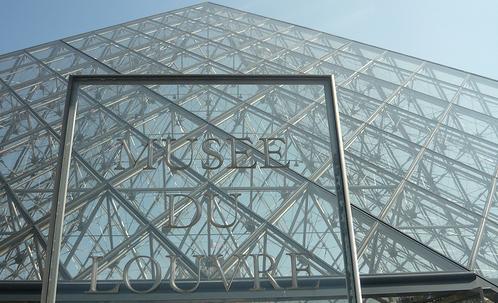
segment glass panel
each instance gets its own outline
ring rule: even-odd
[[[476,92],[484,94],[495,97],[498,96],[498,85],[496,80],[489,79],[482,77],[476,76],[472,76],[471,75],[469,83],[470,82],[472,87]]]
[[[353,214],[357,237],[360,271],[364,274],[372,274],[379,273],[384,274],[410,272],[439,272],[458,271],[458,267],[445,258],[435,253],[428,248],[412,240],[402,233],[385,224],[381,223],[359,211],[355,210]]]
[[[408,87],[419,92],[444,100],[450,101],[454,96],[458,88],[455,86],[438,81],[437,79],[432,77],[430,78],[425,76],[421,76],[417,75],[411,80],[407,86]]]
[[[365,160],[350,153],[346,153],[349,186],[351,203],[365,211],[373,215],[379,215],[391,197],[398,185],[399,181],[397,176],[393,175],[388,171],[376,166]]]
[[[396,203],[391,209],[387,216],[387,222],[399,230],[461,264],[467,264],[470,258],[478,227],[478,216],[448,201],[414,186],[410,184],[405,187],[402,194],[398,196]]]
[[[498,142],[498,120],[489,116],[457,106],[453,106],[452,110],[449,113],[444,122],[447,125],[458,130],[458,131],[463,132],[482,140],[486,140],[492,143]]]
[[[443,156],[437,154],[431,151],[426,151],[411,176],[410,181],[460,206],[479,214],[483,211],[489,192],[489,184],[491,180],[491,176],[485,175],[470,167],[459,163]]]
[[[381,55],[384,51],[378,48],[364,44],[358,43],[359,42],[354,42],[350,44],[343,50],[346,52],[365,58],[365,64],[368,60],[366,59],[374,59]]]
[[[288,284],[292,275],[291,254],[298,254],[298,266],[309,266],[308,276],[344,279],[344,265],[339,218],[335,189],[327,191],[313,182],[322,183],[330,187],[335,185],[328,122],[326,115],[324,88],[320,85],[152,85],[148,87],[124,85],[85,85],[77,94],[78,109],[75,126],[73,156],[96,175],[92,189],[68,202],[60,261],[70,278],[62,277],[62,281],[98,279],[98,290],[106,289],[101,283],[105,280],[132,281],[130,285],[121,286],[129,291],[147,291],[159,273],[164,286],[173,279],[182,280],[181,289],[192,287],[199,276],[201,281],[224,281],[220,272],[251,284],[257,275],[275,288]],[[93,271],[93,262],[99,262],[98,273]],[[162,289],[158,292],[174,293],[180,291]],[[262,274],[270,266],[268,274]]]
[[[377,61],[382,62],[393,67],[394,68],[401,68],[410,71],[414,71],[424,62],[418,59],[391,52],[387,52],[385,55],[378,59],[377,60]]]
[[[354,70],[354,71],[359,69],[365,65],[368,61],[365,58],[348,53],[339,51],[338,53],[329,59],[327,59],[327,61],[335,64],[336,65],[341,66],[348,69]]]
[[[485,95],[471,90],[466,89],[462,89],[459,95],[456,103],[461,106],[493,117],[498,119],[498,95],[490,96]]]
[[[417,154],[419,149],[417,146],[391,135],[390,135],[372,127],[367,127],[362,133],[358,135],[354,141],[347,147],[347,151],[352,153],[370,162],[371,164],[376,165],[393,173],[401,177],[405,175],[407,170]]]
[[[438,131],[429,145],[429,148],[436,152],[449,158],[460,162],[490,175],[494,175],[498,163],[498,159],[496,156],[498,153],[498,146],[469,135],[461,133],[454,129],[446,127],[441,127]]]
[[[394,106],[387,105],[383,111],[373,120],[372,125],[378,128],[388,132],[411,142],[419,144],[423,144],[436,125],[433,121],[411,115],[404,111]]]
[[[466,74],[462,72],[439,65],[431,63],[426,63],[422,69],[419,73],[425,76],[442,81],[458,86],[462,85],[466,77]]]
[[[368,76],[361,74],[344,84],[339,83],[339,85],[343,86],[348,89],[352,90],[360,94],[376,99],[380,101],[388,100],[391,95],[398,87],[393,84]]]
[[[391,103],[393,105],[405,110],[412,112],[412,113],[429,119],[438,120],[444,112],[449,105],[449,103],[443,100],[436,98],[408,89],[401,89],[400,93],[395,96]]]
[[[411,73],[405,70],[397,68],[387,65],[380,63],[373,63],[364,73],[386,81],[394,83],[399,85],[405,82],[410,77]]]

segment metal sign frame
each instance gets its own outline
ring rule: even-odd
[[[77,108],[77,97],[78,88],[82,85],[170,85],[174,84],[195,85],[245,84],[260,85],[322,85],[324,90],[330,137],[330,148],[336,188],[341,235],[344,257],[346,288],[349,302],[361,302],[362,298],[357,260],[351,208],[349,199],[348,186],[336,93],[334,76],[296,75],[185,75],[73,75],[69,77],[62,127],[62,140],[59,151],[58,165],[55,182],[56,186],[54,199],[51,209],[51,217],[49,229],[49,237],[47,253],[43,276],[41,303],[55,302],[57,289],[60,251],[64,222],[64,217],[70,167]]]

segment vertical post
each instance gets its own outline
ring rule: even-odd
[[[346,284],[349,302],[361,302],[362,298],[356,250],[351,207],[349,199],[349,194],[342,138],[340,127],[340,122],[334,75],[332,75],[329,83],[324,86],[325,93],[325,97],[330,99],[326,107],[329,123],[330,140],[332,156],[332,164],[334,172],[336,189],[337,189],[338,208],[341,232],[346,278]]]
[[[59,147],[58,166],[55,181],[55,189],[56,195],[52,203],[49,229],[48,242],[46,254],[45,267],[43,273],[41,303],[55,303],[58,280],[59,259],[64,219],[65,208],[70,167],[75,121],[77,106],[76,97],[78,86],[70,75],[69,79],[62,125],[61,141]]]

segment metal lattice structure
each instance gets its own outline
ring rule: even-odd
[[[361,275],[476,272],[483,281],[498,284],[498,97],[497,81],[324,33],[211,3],[203,3],[0,56],[0,281],[40,281],[44,264],[64,108],[69,74],[334,74],[336,82],[360,270]],[[299,86],[267,86],[245,85],[199,86],[191,85],[135,86],[87,86],[78,96],[81,104],[75,135],[59,273],[62,281],[90,280],[93,256],[101,255],[99,280],[119,279],[129,258],[144,255],[160,259],[162,264],[169,264],[166,254],[179,254],[182,271],[178,276],[186,279],[199,269],[193,254],[224,254],[222,267],[233,267],[237,254],[261,250],[274,252],[277,270],[283,278],[290,268],[281,256],[291,252],[307,252],[314,276],[343,276],[344,268],[335,207],[333,181],[323,91]],[[287,152],[291,173],[245,170],[201,176],[194,171],[183,174],[164,166],[152,171],[116,167],[116,159],[123,159],[116,140],[125,139],[131,151],[138,154],[149,139],[172,137],[185,139],[199,133],[200,121],[209,121],[210,131],[202,134],[207,138],[223,134],[253,139],[284,134],[290,143]],[[222,193],[242,192],[238,223],[228,233],[207,225],[174,232],[165,227],[164,187],[171,192],[201,194],[207,189]],[[190,149],[178,144],[179,163],[202,161],[201,146]],[[134,269],[138,279],[146,277],[151,264],[145,263]],[[215,275],[205,263],[205,276]],[[239,278],[252,276],[249,268]]]

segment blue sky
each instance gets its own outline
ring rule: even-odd
[[[214,2],[316,29],[359,41],[493,78],[498,80],[498,1],[492,0],[422,0],[412,1],[390,0],[342,0],[247,0],[243,1],[213,0]],[[0,14],[0,54],[138,18],[201,2],[190,0],[2,0]]]

